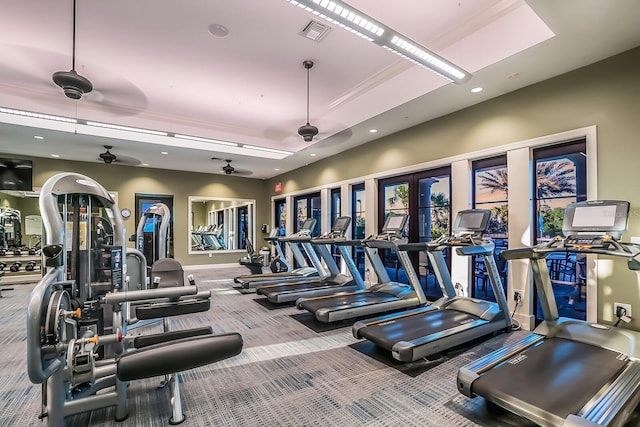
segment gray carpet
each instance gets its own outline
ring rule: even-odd
[[[213,291],[212,308],[208,312],[174,318],[175,329],[211,325],[216,333],[237,332],[242,334],[245,344],[242,354],[225,361],[184,372],[182,376],[182,393],[184,410],[187,416],[185,426],[513,426],[528,425],[525,421],[508,413],[488,411],[481,399],[468,399],[457,392],[455,378],[459,367],[522,336],[523,332],[501,335],[473,347],[460,350],[438,362],[425,362],[410,373],[412,366],[401,368],[383,353],[368,355],[360,341],[353,338],[349,326],[318,333],[291,317],[301,312],[289,304],[282,308],[268,309],[252,300],[263,297],[253,294],[241,294],[232,288],[232,276],[247,272],[243,268],[193,271],[198,287]],[[25,307],[32,285],[18,285],[0,300],[0,426],[44,425],[39,419],[41,394],[40,386],[31,384],[26,374]],[[110,408],[68,418],[67,426],[167,426],[170,413],[167,389],[157,389],[160,377],[130,383],[129,392],[129,419],[117,424]],[[152,331],[159,326],[149,326],[146,330]]]

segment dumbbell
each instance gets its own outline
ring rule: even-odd
[[[6,254],[6,249],[2,248],[0,248],[0,256],[5,256]]]
[[[37,255],[37,249],[35,248],[29,248],[28,251],[28,255]]]
[[[36,266],[36,262],[34,261],[29,261],[25,266],[25,271],[34,271],[34,270]]]
[[[16,248],[13,250],[13,254],[16,256],[20,256],[22,253],[20,248]]]
[[[21,266],[21,263],[17,261],[16,262],[12,262],[14,263],[10,266],[10,271],[13,272],[18,272]]]

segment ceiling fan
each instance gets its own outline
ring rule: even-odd
[[[213,157],[212,160],[218,160],[226,162],[226,166],[225,164],[221,169],[221,173],[222,172],[227,175],[232,175],[232,174],[245,176],[252,175],[253,172],[248,170],[238,169],[232,166],[231,165],[232,160],[228,159],[224,159]]]
[[[86,78],[78,74],[75,69],[75,56],[76,34],[76,0],[73,0],[73,24],[72,47],[72,67],[70,71],[58,71],[53,74],[52,78],[55,84],[62,88],[65,95],[69,98],[76,100],[81,99],[83,95],[92,91],[93,87],[92,83]]]
[[[117,156],[109,151],[114,147],[110,145],[103,145],[106,150],[105,152],[99,154],[99,160],[103,161],[106,164],[110,164],[115,163],[133,166],[139,165],[141,162],[135,158],[124,156]]]
[[[314,66],[314,62],[310,60],[306,60],[302,62],[304,67],[307,71],[307,83],[306,87],[307,89],[306,108],[307,106],[306,115],[306,124],[298,128],[298,134],[303,137],[304,142],[310,142],[314,139],[312,138],[317,135],[319,131],[317,127],[310,124],[309,121],[309,70]]]

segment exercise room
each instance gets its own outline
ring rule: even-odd
[[[640,426],[640,196],[637,191],[640,124],[640,3],[634,0],[395,0],[310,0],[86,2],[67,0],[50,4],[3,1],[0,25],[0,321],[0,426],[469,426]]]

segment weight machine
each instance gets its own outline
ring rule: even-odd
[[[192,279],[189,285],[169,280],[168,286],[164,286],[162,276],[169,271],[159,272],[156,289],[146,289],[146,259],[139,250],[125,248],[125,228],[117,206],[107,191],[91,178],[73,173],[61,173],[50,178],[43,186],[39,203],[43,220],[45,244],[42,249],[45,274],[32,291],[27,308],[27,369],[31,382],[42,385],[42,418],[46,418],[48,426],[65,426],[65,417],[105,407],[115,407],[115,419],[121,421],[128,417],[127,386],[129,381],[163,375],[168,379],[172,412],[170,423],[177,424],[185,419],[181,404],[178,372],[218,361],[238,354],[242,348],[242,337],[237,333],[213,335],[210,327],[172,331],[169,322],[169,316],[206,311],[210,306],[210,291],[199,291]],[[165,332],[132,337],[126,334],[131,309],[138,319],[165,318]],[[127,272],[128,266],[138,266],[138,271]],[[140,283],[131,283],[128,277],[136,277]]]

